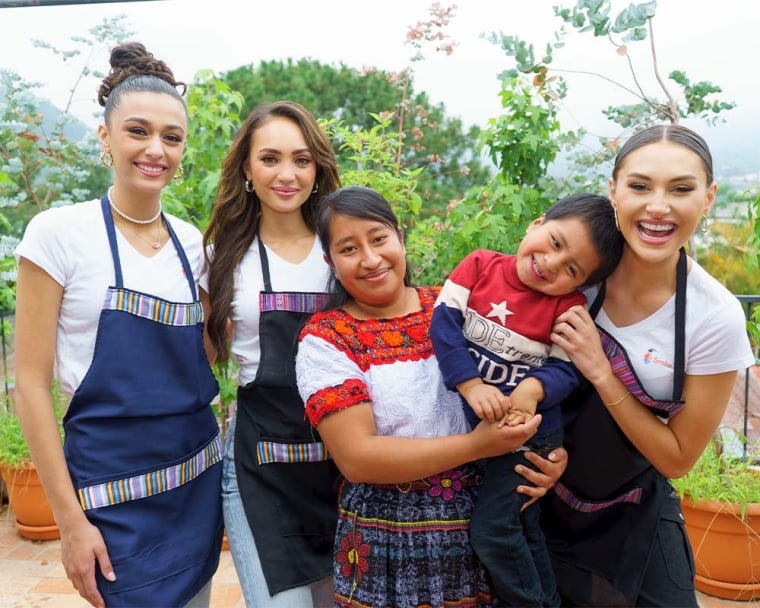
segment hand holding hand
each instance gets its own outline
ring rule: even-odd
[[[483,382],[480,378],[474,378],[458,385],[457,387],[460,393],[480,419],[492,422],[499,420],[507,414],[510,408],[510,400],[497,387]]]

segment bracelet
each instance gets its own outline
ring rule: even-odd
[[[626,392],[622,397],[615,401],[610,403],[604,403],[604,405],[608,408],[610,408],[620,404],[621,403],[632,394],[628,391],[626,391]]]

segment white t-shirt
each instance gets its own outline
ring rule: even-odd
[[[263,290],[263,277],[258,246],[258,237],[255,237],[249,249],[234,272],[234,288],[231,306],[231,320],[233,328],[230,350],[240,366],[239,385],[246,385],[255,379],[260,358],[259,335],[259,292]],[[319,240],[315,235],[313,247],[305,259],[297,264],[293,264],[279,257],[273,250],[265,246],[269,263],[271,286],[274,291],[323,292],[327,290],[327,284],[330,274],[329,268],[325,262]],[[200,278],[201,287],[208,292],[208,276],[204,273]]]
[[[685,373],[689,375],[706,375],[745,369],[755,363],[747,335],[745,317],[739,300],[692,259],[691,268],[687,276],[685,334]],[[602,308],[596,318],[597,324],[613,336],[625,349],[637,376],[648,394],[655,399],[672,400],[675,348],[675,294],[659,310],[640,322],[620,328],[613,324]],[[589,303],[596,297],[597,289],[591,289],[586,292]]]
[[[37,215],[29,222],[23,238],[14,251],[17,260],[24,257],[46,271],[64,290],[58,322],[56,345],[56,374],[65,393],[71,396],[80,384],[92,361],[99,318],[107,288],[115,284],[114,267],[99,199],[47,210]],[[170,240],[152,257],[145,257],[135,249],[117,229],[117,242],[125,287],[175,302],[192,302],[191,292],[179,256]],[[201,234],[197,228],[177,218],[166,215],[185,251],[196,282],[203,262]]]

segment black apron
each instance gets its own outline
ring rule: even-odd
[[[252,530],[270,595],[314,582],[332,574],[334,536],[337,523],[337,497],[340,474],[327,453],[317,432],[306,418],[304,405],[297,390],[295,375],[295,357],[300,329],[307,318],[322,308],[327,294],[300,292],[276,292],[272,291],[267,254],[259,237],[258,243],[265,288],[259,295],[260,312],[259,333],[260,360],[254,381],[238,389],[235,446],[236,473],[247,519]]]
[[[568,452],[568,467],[561,479],[542,502],[542,524],[554,564],[560,594],[579,605],[600,606],[632,606],[636,603],[656,535],[657,526],[667,501],[674,499],[671,484],[633,445],[618,426],[590,383],[586,380],[562,405],[565,430],[565,447]],[[672,401],[657,401],[647,395],[636,378],[626,353],[607,332],[598,327],[608,357],[616,374],[637,399],[659,416],[668,417],[683,407],[685,305],[686,283],[686,256],[682,249],[677,266],[676,290],[674,383]],[[605,289],[603,284],[590,310],[594,319],[603,303]]]

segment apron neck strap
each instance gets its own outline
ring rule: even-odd
[[[256,236],[257,240],[262,270],[264,291],[267,292],[272,292],[271,280],[268,259],[265,246],[259,235]]]
[[[681,401],[684,382],[685,360],[685,318],[687,275],[687,262],[685,249],[681,248],[679,252],[679,258],[677,263],[675,299],[675,313],[674,364],[673,401]],[[606,282],[602,282],[596,297],[589,308],[590,315],[594,320],[602,306],[606,293]]]
[[[120,259],[116,237],[116,232],[108,196],[108,194],[101,199],[101,208],[103,215],[114,265],[115,283],[115,287],[120,289],[123,288],[123,276],[121,268]],[[171,225],[166,219],[162,211],[161,216],[161,220],[167,231],[178,255],[194,302],[198,300],[195,282],[190,264],[177,236]]]
[[[110,209],[110,203],[107,195],[101,199],[101,207],[105,224],[114,267],[115,281],[115,287],[120,289],[123,288],[123,277],[121,269],[120,259],[117,244],[115,227],[112,215]]]

